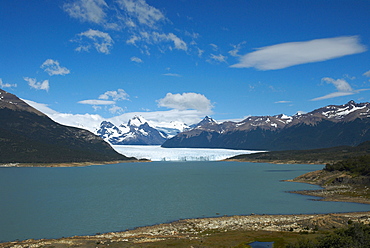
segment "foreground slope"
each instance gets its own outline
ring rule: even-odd
[[[0,89],[0,163],[56,163],[79,162],[111,161],[132,159],[118,153],[114,150],[104,140],[88,131],[81,129],[62,125],[55,122],[45,115],[27,104],[16,96]]]
[[[167,148],[178,147],[201,148],[218,148],[268,150],[272,151],[281,150],[297,150],[323,148],[346,145],[349,146],[354,146],[370,139],[370,103],[357,103],[351,101],[343,105],[332,105],[321,108],[305,114],[297,114],[293,116],[280,115],[272,116],[251,116],[240,122],[225,122],[221,123],[211,122],[207,122],[203,125],[199,125],[189,131],[183,132],[165,142],[162,146]]]

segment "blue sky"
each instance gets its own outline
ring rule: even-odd
[[[156,1],[148,0],[1,0],[0,5],[0,86],[5,90],[57,114],[96,116],[107,118],[118,116],[129,117],[136,113],[153,120],[182,120],[193,123],[208,114],[217,120],[240,119],[250,115],[294,114],[298,111],[308,111],[331,104],[343,104],[351,100],[358,102],[370,101],[370,16],[370,0],[303,0],[295,1],[239,0],[228,1],[220,0],[160,0]]]

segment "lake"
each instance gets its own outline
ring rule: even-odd
[[[282,165],[259,163],[200,161],[191,162],[172,162],[126,163],[112,165],[60,168],[0,168],[0,241],[21,240],[31,238],[55,238],[126,230],[140,226],[151,225],[186,218],[208,217],[222,215],[275,214],[324,213],[335,212],[370,211],[369,205],[350,203],[311,201],[312,197],[285,192],[292,190],[317,189],[317,186],[298,183],[284,182],[280,180],[290,179],[307,172],[321,169],[323,165]]]

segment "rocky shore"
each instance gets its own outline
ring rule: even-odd
[[[131,159],[129,160],[125,160],[109,161],[105,161],[85,162],[80,162],[60,163],[8,163],[0,164],[0,167],[80,167],[94,165],[101,165],[114,164],[123,163],[144,162],[151,162],[150,160],[144,159]]]
[[[304,174],[292,180],[286,180],[288,181],[299,182],[319,185],[323,189],[315,190],[293,191],[290,193],[296,193],[306,195],[316,196],[322,198],[319,200],[330,201],[353,202],[368,204],[370,204],[370,186],[368,183],[368,178],[364,177],[353,177],[349,174],[344,172],[336,171],[330,172],[322,170],[318,170],[320,171],[315,171]]]
[[[137,247],[142,247],[146,244],[151,244],[151,247],[161,247],[160,242],[167,240],[180,240],[190,242],[193,240],[202,240],[210,236],[231,233],[236,231],[249,232],[258,231],[286,233],[313,233],[320,230],[327,230],[333,228],[345,227],[349,222],[360,222],[366,224],[370,224],[370,212],[360,212],[358,213],[313,214],[311,215],[260,215],[238,216],[227,216],[215,218],[189,219],[158,225],[143,227],[123,232],[114,232],[89,236],[78,236],[67,238],[56,239],[28,240],[16,242],[9,242],[0,244],[1,248],[52,247]]]

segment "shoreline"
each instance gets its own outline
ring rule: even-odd
[[[42,239],[38,240],[30,239],[22,241],[17,241],[0,243],[0,248],[19,248],[34,247],[34,248],[51,246],[60,247],[104,247],[108,246],[115,247],[141,247],[145,244],[159,244],[162,242],[196,242],[221,235],[232,235],[239,232],[243,233],[250,232],[275,233],[279,235],[283,233],[290,235],[313,234],[319,231],[326,231],[331,229],[344,227],[353,222],[360,222],[366,224],[370,224],[370,211],[368,212],[332,213],[324,214],[303,214],[281,215],[243,215],[188,219],[184,219],[173,222],[141,227],[121,232],[110,232],[102,234],[78,236],[54,239]]]
[[[221,161],[232,162],[244,162],[257,163],[261,163],[280,164],[310,164],[321,165],[325,165],[325,163],[321,161],[321,162],[306,161],[290,160],[267,160],[259,159],[253,160],[235,159],[225,159]]]
[[[86,162],[79,162],[59,163],[6,163],[0,164],[0,168],[19,167],[82,167],[94,165],[105,165],[122,163],[126,163],[147,162],[151,162],[150,160],[142,159],[134,159],[132,160],[126,160],[106,161]]]
[[[322,170],[318,170],[301,175],[293,179],[283,181],[290,182],[295,182],[311,184],[320,186],[323,189],[311,190],[289,191],[289,193],[293,193],[318,197],[320,197],[319,201],[349,202],[365,204],[370,204],[370,188],[368,185],[356,184],[334,183],[336,180],[340,181],[346,178],[350,178],[350,176],[343,172],[337,171],[331,172],[327,172]]]

